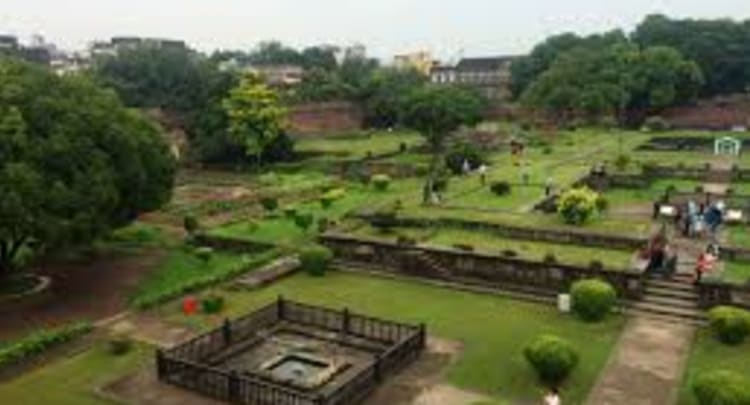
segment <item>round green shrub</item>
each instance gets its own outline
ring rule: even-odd
[[[124,333],[116,333],[109,337],[107,346],[110,353],[115,356],[120,356],[125,354],[129,352],[133,345],[132,339],[128,335]]]
[[[750,382],[747,377],[732,372],[721,370],[700,374],[694,381],[692,385],[692,390],[699,405],[746,405],[750,404]]]
[[[500,196],[504,196],[511,193],[511,184],[506,181],[500,181],[498,182],[493,182],[490,187],[491,190],[495,195]]]
[[[301,264],[301,268],[309,274],[318,277],[324,276],[329,265],[333,258],[333,254],[329,248],[317,245],[305,248],[300,252],[299,256]]]
[[[615,289],[608,283],[604,281],[595,279],[583,280],[574,283],[571,289],[572,306],[575,313],[585,321],[594,322],[602,320],[610,313],[616,301],[617,297]]]
[[[222,311],[225,305],[225,301],[223,296],[217,295],[210,295],[205,297],[201,301],[201,308],[203,313],[209,315],[216,314]]]
[[[597,209],[596,201],[599,195],[587,187],[581,187],[568,190],[561,195],[557,203],[557,209],[559,214],[565,223],[573,225],[583,225],[593,216]]]
[[[284,214],[286,218],[290,219],[294,219],[297,214],[297,210],[296,207],[288,207],[284,209]]]
[[[295,225],[299,228],[304,232],[306,232],[314,222],[314,215],[307,213],[309,214],[297,214],[294,218]]]
[[[379,174],[372,177],[371,181],[375,189],[379,191],[385,191],[388,189],[391,179],[388,175],[383,174]]]
[[[619,154],[615,161],[615,166],[617,170],[622,171],[626,170],[629,165],[630,165],[631,159],[629,155],[623,154]]]
[[[262,206],[266,211],[271,212],[275,211],[278,207],[278,199],[274,197],[264,197],[260,199],[260,202]]]
[[[597,211],[600,212],[604,212],[608,210],[609,208],[609,200],[605,197],[601,195],[599,195],[596,199],[595,203]]]
[[[190,235],[194,234],[199,228],[199,223],[197,218],[193,215],[185,215],[183,219],[183,226],[186,232]]]
[[[537,338],[524,348],[524,356],[534,369],[541,381],[552,386],[556,386],[564,381],[578,364],[579,358],[577,353],[569,342],[556,336],[548,335],[544,335]]]
[[[206,262],[210,261],[214,253],[214,252],[213,248],[205,246],[203,246],[195,249],[194,253],[197,258],[204,262]]]
[[[741,344],[747,337],[750,332],[750,315],[747,311],[732,307],[723,306],[712,309],[709,314],[709,319],[711,328],[719,340],[726,344],[733,345]]]

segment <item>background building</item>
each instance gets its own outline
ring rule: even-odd
[[[435,63],[430,52],[424,51],[419,51],[417,52],[395,55],[393,62],[395,68],[402,69],[414,69],[425,75],[430,75],[432,68]]]
[[[455,66],[437,66],[432,69],[430,74],[432,82],[438,84],[462,84],[475,88],[490,101],[505,101],[510,99],[512,93],[510,88],[511,80],[511,66],[517,56],[502,56],[498,57],[462,58]]]

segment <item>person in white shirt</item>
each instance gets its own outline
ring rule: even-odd
[[[544,400],[544,405],[561,405],[561,402],[558,390],[555,388],[553,388],[545,395]]]

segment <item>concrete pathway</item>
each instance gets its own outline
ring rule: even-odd
[[[695,330],[693,326],[670,323],[644,318],[636,317],[629,321],[605,369],[600,376],[586,403],[592,405],[667,405],[676,403],[677,393]]]
[[[695,331],[695,327],[637,317],[630,320],[625,329],[615,350],[586,403],[592,405],[665,405],[674,404],[677,398],[677,392]]]

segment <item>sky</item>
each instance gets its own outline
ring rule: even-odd
[[[84,49],[91,40],[127,35],[181,39],[204,52],[219,49],[250,49],[261,40],[276,39],[297,47],[327,43],[343,45],[358,43],[366,45],[370,54],[388,61],[394,54],[423,50],[431,51],[435,57],[446,60],[467,56],[513,55],[526,53],[537,43],[550,35],[570,31],[584,34],[618,28],[630,30],[647,14],[660,13],[673,17],[750,19],[750,0],[527,0],[519,1],[497,0],[142,0],[0,0],[0,32],[18,35],[22,40],[39,33],[66,50]]]

